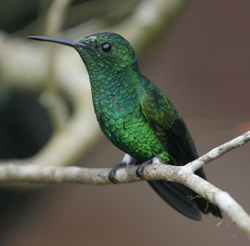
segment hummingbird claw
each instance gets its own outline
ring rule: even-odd
[[[143,180],[145,180],[145,178],[143,172],[144,169],[147,165],[152,164],[152,160],[150,159],[140,165],[138,167],[136,170],[136,175]]]
[[[143,172],[144,166],[143,168],[141,164],[136,170],[136,174],[140,179],[145,180],[145,178]]]
[[[121,162],[121,163],[116,164],[111,170],[108,177],[110,181],[111,182],[115,184],[119,183],[118,182],[118,181],[115,177],[115,175],[117,170],[126,166],[126,163],[125,162]]]
[[[112,170],[110,172],[108,177],[109,181],[115,184],[119,183],[118,182],[116,178],[115,177],[116,169],[112,168]]]

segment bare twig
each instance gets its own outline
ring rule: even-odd
[[[192,170],[193,171],[195,171],[204,165],[216,159],[230,151],[235,148],[241,146],[249,141],[250,141],[250,130],[242,135],[239,136],[226,143],[219,146],[213,149],[206,154],[200,157],[196,160],[191,163],[193,164],[188,164]]]
[[[180,183],[190,188],[213,203],[218,205],[223,211],[229,215],[233,222],[234,222],[244,231],[250,236],[250,217],[245,211],[228,193],[223,191],[201,178],[194,174],[194,171],[229,151],[250,141],[250,130],[244,134],[216,148],[194,161],[184,166],[174,166],[162,164],[154,164],[147,166],[144,170],[144,175],[147,180],[166,180]],[[11,163],[3,165],[0,165],[0,182],[3,186],[5,184],[25,182],[39,184],[73,183],[99,185],[110,184],[108,177],[110,169],[101,169],[73,167],[49,167],[33,165],[16,165],[23,163],[17,162],[15,164]],[[119,183],[129,183],[141,180],[136,175],[136,167],[129,167],[118,170],[115,176]]]
[[[100,185],[109,184],[108,175],[110,169],[71,167],[53,167],[52,164],[47,163],[46,167],[38,165],[32,165],[32,163],[23,162],[19,160],[8,162],[0,162],[0,183],[24,182],[39,183],[43,184],[46,183],[76,183]],[[148,166],[144,169],[144,173],[146,180],[167,180],[181,183],[187,186],[189,186],[188,182],[185,182],[182,172],[185,174],[193,174],[196,170],[215,159],[221,156],[229,151],[242,145],[250,141],[250,130],[242,135],[231,140],[213,149],[204,155],[184,166],[179,167],[163,164],[154,164]],[[128,183],[141,180],[135,174],[136,167],[126,167],[128,168],[117,170],[116,177],[119,183]],[[196,192],[200,194],[202,192]]]

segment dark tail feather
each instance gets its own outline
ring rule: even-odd
[[[223,217],[219,208],[219,207],[209,202],[205,199],[202,197],[199,197],[195,198],[195,200],[198,206],[200,211],[205,214],[209,214],[210,213],[214,215],[216,217],[218,217],[223,218]]]
[[[205,199],[203,197],[199,197],[196,193],[193,192],[197,198],[195,199],[198,206],[201,212],[203,212],[205,214],[211,213],[212,214],[216,217],[224,218],[222,217],[221,211],[219,207],[209,202]],[[206,180],[206,176],[203,170],[203,168],[199,168],[195,173],[197,175],[201,177]]]
[[[196,202],[190,198],[189,199],[185,192],[184,194],[184,189],[186,188],[188,193],[192,192],[191,190],[181,185],[176,183],[165,181],[148,181],[148,182],[153,189],[171,206],[178,211],[186,216],[195,220],[201,220],[201,215],[198,209]],[[179,187],[177,186],[182,186],[180,191]]]
[[[180,184],[166,181],[159,180],[161,181],[147,181],[150,185],[168,204],[181,213],[186,216],[192,219],[197,220],[201,220],[201,215],[199,210],[207,215],[210,211],[216,217],[222,217],[220,210],[217,206],[210,203],[203,198],[196,198],[197,194],[188,188]]]

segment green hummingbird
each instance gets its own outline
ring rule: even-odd
[[[121,36],[115,33],[103,32],[88,36],[78,41],[76,41],[38,36],[29,36],[28,38],[36,40],[53,42],[73,47],[78,52],[86,67],[89,75],[91,86],[93,103],[97,119],[101,129],[106,136],[116,147],[125,152],[125,156],[121,162],[114,166],[109,174],[109,178],[113,183],[117,182],[115,175],[117,169],[133,164],[139,165],[136,172],[139,177],[143,179],[143,170],[147,164],[160,163],[179,166],[184,165],[198,158],[195,146],[185,123],[173,105],[158,87],[141,73],[139,69],[135,53],[130,43]],[[200,211],[205,214],[211,213],[217,217],[222,217],[220,209],[215,205],[203,198],[198,196],[195,192],[180,184],[162,180],[157,181],[148,181],[151,187],[170,205],[176,210],[190,218],[197,220],[201,220],[201,216]],[[206,180],[206,177],[201,167],[195,173]]]

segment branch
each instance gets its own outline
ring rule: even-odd
[[[0,183],[3,184],[18,182],[38,183],[42,184],[49,183],[75,183],[101,185],[112,183],[108,180],[108,175],[111,169],[105,168],[92,168],[70,167],[57,167],[49,166],[47,162],[47,166],[33,165],[27,164],[27,162],[17,160],[7,162],[1,161],[0,164]],[[231,140],[213,149],[204,155],[184,166],[175,166],[163,164],[154,164],[147,166],[144,170],[144,175],[147,180],[167,180],[181,183],[189,187],[190,185],[181,177],[185,174],[193,174],[196,170],[223,155],[231,150],[240,146],[250,141],[250,130],[242,135]],[[142,180],[137,177],[135,171],[137,167],[132,167],[131,166],[118,170],[115,176],[119,183],[129,183]],[[194,191],[197,188],[193,187]]]
[[[206,154],[198,158],[198,159],[187,165],[189,165],[193,172],[195,171],[206,164],[220,157],[233,149],[241,146],[246,143],[250,141],[250,131],[249,131],[245,133],[213,149]]]
[[[174,166],[163,164],[153,164],[145,167],[144,174],[146,180],[164,180],[181,183],[207,199],[211,202],[218,205],[239,227],[249,235],[250,235],[250,217],[238,203],[226,192],[219,189],[205,180],[194,174],[197,169],[237,147],[241,146],[249,141],[250,141],[250,130],[244,134],[214,149],[192,162],[191,162],[184,166]],[[111,169],[103,168],[99,168],[61,167],[50,167],[31,165],[15,165],[18,164],[25,164],[21,162],[17,162],[14,164],[12,163],[0,165],[0,184],[4,185],[5,184],[25,182],[39,184],[73,183],[99,185],[110,184],[108,177],[108,175]],[[129,167],[118,170],[116,174],[116,178],[119,183],[129,183],[137,181],[141,181],[136,175],[136,167],[127,166]]]

